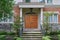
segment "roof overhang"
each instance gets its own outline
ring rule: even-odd
[[[40,8],[44,7],[44,5],[19,5],[20,8]]]
[[[33,2],[27,3],[23,2],[19,2],[21,3],[18,3],[20,8],[39,8],[44,7],[44,5],[45,3]]]

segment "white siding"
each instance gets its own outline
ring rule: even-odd
[[[14,0],[15,2],[16,5],[18,2],[23,2],[23,0]]]
[[[53,0],[53,4],[56,5],[60,5],[60,0]],[[39,2],[41,0],[31,0],[31,2]],[[15,3],[22,2],[24,1],[22,0],[14,0],[17,2]],[[47,2],[47,0],[44,1]]]
[[[53,4],[56,5],[60,5],[60,0],[53,0]]]
[[[31,0],[31,2],[39,2],[39,0]]]

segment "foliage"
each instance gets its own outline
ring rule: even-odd
[[[43,35],[42,40],[50,40],[50,36],[44,36]]]
[[[21,40],[23,39],[19,37],[18,36],[16,40]]]
[[[0,40],[5,40],[5,36],[7,35],[0,35]]]
[[[7,32],[7,35],[15,35],[15,33],[13,32]]]
[[[60,30],[56,30],[58,31],[52,31],[49,33],[46,34],[48,35],[56,35],[60,34]]]
[[[7,18],[11,17],[13,8],[14,2],[14,0],[0,0],[0,21],[2,18],[4,14],[4,18]],[[9,14],[9,17],[8,16]]]
[[[20,24],[20,16],[16,16],[15,19],[13,26],[14,30],[15,30],[16,36],[19,36]]]
[[[46,33],[50,32],[48,30],[50,29],[50,25],[49,27],[50,24],[49,21],[49,17],[53,15],[53,11],[52,13],[46,12],[44,14],[43,26],[45,30]]]
[[[60,34],[58,34],[58,40],[60,40]]]
[[[0,31],[0,35],[15,35],[15,32],[12,32]]]
[[[5,35],[8,34],[4,31],[0,31],[0,35]]]
[[[14,21],[13,27],[16,31],[17,28],[20,28],[20,18],[21,17],[17,16],[15,18],[16,21]]]

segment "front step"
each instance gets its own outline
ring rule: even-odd
[[[40,38],[23,38],[23,40],[43,40]]]
[[[24,40],[42,40],[42,33],[40,32],[23,32],[23,35],[21,36],[23,39]]]

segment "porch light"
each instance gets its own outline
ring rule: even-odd
[[[27,14],[35,14],[35,12],[33,12],[33,8],[30,8],[30,12],[26,13]]]

